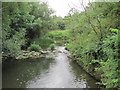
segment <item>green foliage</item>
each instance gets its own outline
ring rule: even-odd
[[[48,48],[48,49],[53,50],[55,49],[55,44],[51,44]]]
[[[57,31],[52,31],[48,33],[48,37],[55,38],[67,38],[72,37],[72,36],[71,32],[70,34],[71,30],[55,30]]]
[[[39,45],[35,44],[31,44],[29,48],[28,46],[28,50],[33,51],[37,51],[41,50],[41,47]]]
[[[34,17],[33,21],[32,19],[31,22],[32,23],[28,24],[27,33],[26,37],[28,38],[28,42],[32,43],[33,40],[37,38],[42,38],[49,29],[51,27],[52,21],[51,19],[53,18],[50,16],[53,12],[50,8],[48,8],[47,4],[43,2],[44,3],[37,4],[39,3],[30,3],[31,11],[30,10],[30,15]]]
[[[49,46],[50,45],[55,42],[53,39],[44,37],[45,38],[38,38],[34,40],[33,40],[35,44],[36,44],[40,45],[43,49],[47,49]]]
[[[118,29],[116,29],[110,28],[110,31],[118,33],[120,30]]]
[[[73,36],[73,33],[72,35],[71,30],[54,30],[56,31],[52,31],[48,32],[47,37],[54,39],[56,42],[56,44],[61,45],[62,45],[69,42],[70,40]]]
[[[50,16],[53,12],[48,6],[47,4],[43,2],[39,3],[35,2],[3,2],[2,5],[3,9],[2,10],[2,29],[3,33],[2,36],[3,41],[3,45],[2,49],[5,55],[6,54],[15,55],[20,52],[23,47],[26,49],[32,43],[33,43],[36,38],[40,38],[44,36],[44,35],[50,27],[51,23],[51,16]]]
[[[101,64],[100,71],[101,69],[104,73],[103,72],[102,77],[106,77],[107,78],[101,81],[108,87],[106,88],[117,87],[118,83],[119,76],[118,73],[119,72],[118,67],[119,69],[118,62],[119,62],[118,57],[118,35],[116,34],[117,35],[113,35],[106,38],[103,42],[103,47],[102,45],[103,49],[103,54],[104,52],[106,56],[103,57],[107,57],[106,60],[102,61]]]
[[[53,15],[52,22],[53,22],[50,29],[53,30],[65,30],[65,21],[62,17],[54,16]]]
[[[101,84],[105,85],[108,88],[115,88],[119,87],[118,83],[119,79],[118,75],[119,71],[118,62],[119,62],[118,57],[119,48],[118,50],[118,44],[120,41],[118,40],[119,28],[120,28],[119,23],[118,16],[119,18],[119,10],[120,4],[116,2],[103,2],[105,3],[95,2],[89,3],[89,6],[85,7],[85,11],[84,11],[80,13],[73,13],[63,19],[62,17],[52,16],[51,15],[53,12],[48,6],[46,3],[41,3],[21,2],[23,3],[17,2],[3,2],[2,23],[3,35],[2,40],[3,38],[3,47],[2,47],[4,54],[8,54],[15,55],[20,52],[22,46],[30,46],[28,49],[31,51],[38,51],[45,47],[54,50],[55,46],[53,43],[55,43],[54,39],[58,42],[67,43],[66,48],[71,51],[74,57],[76,58],[86,66],[85,68],[90,67],[89,70],[92,71],[96,70],[96,72],[103,72],[99,75],[101,75]],[[54,31],[47,32],[49,30],[56,30]],[[45,38],[45,34],[47,33],[48,32],[48,33]],[[69,30],[64,30],[64,29],[68,29]],[[35,44],[30,44],[33,43]]]
[[[118,51],[119,53],[118,46],[118,36],[119,32],[118,17],[119,16],[117,12],[115,12],[120,10],[118,8],[120,4],[116,3],[112,3],[108,2],[104,3],[94,2],[93,3],[89,3],[89,5],[90,6],[86,7],[86,11],[81,13],[80,14],[76,13],[70,16],[66,16],[65,19],[66,19],[65,24],[66,22],[66,28],[72,30],[72,33],[75,39],[74,40],[70,40],[68,44],[66,46],[67,49],[70,50],[75,58],[79,59],[79,61],[83,63],[83,65],[87,66],[88,68],[85,67],[86,70],[90,69],[89,70],[88,72],[90,72],[96,70],[96,72],[101,72],[101,74],[100,74],[102,83],[101,84],[106,86],[108,88],[114,88],[119,87],[118,82],[119,77],[118,76],[119,69],[118,64],[119,60],[118,59]],[[88,67],[93,67],[91,68]]]
[[[3,38],[3,51],[7,53],[8,54],[16,55],[19,51],[20,53],[21,47],[25,42],[25,39],[22,38],[25,36],[25,30],[24,29],[19,32],[16,32],[15,36],[14,34],[13,37],[11,39],[5,40]]]
[[[2,24],[3,34],[2,32],[3,45],[2,49],[5,55],[6,54],[15,55],[21,50],[21,46],[25,44],[26,39],[23,37],[25,37],[26,29],[24,26],[27,22],[25,19],[26,16],[27,17],[28,17],[28,14],[29,8],[25,13],[23,9],[20,10],[21,6],[23,5],[22,9],[23,8],[25,9],[27,8],[26,4],[27,6],[27,3],[23,4],[22,2],[21,4],[19,3],[13,2],[15,3],[9,3],[5,2],[7,3],[4,2],[3,4],[3,8],[5,7],[7,8],[3,9]],[[24,16],[23,18],[23,14],[25,16],[25,17]]]

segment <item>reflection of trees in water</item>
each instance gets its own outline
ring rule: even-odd
[[[53,63],[54,63],[54,59],[38,58],[40,59],[32,59],[24,61],[15,61],[7,63],[6,67],[8,68],[4,70],[3,73],[3,87],[9,87],[7,88],[12,87],[16,88],[19,87],[23,87],[23,88],[25,87],[25,83],[30,80],[31,80],[36,77],[42,74],[47,70],[49,70],[49,68],[52,62]]]
[[[82,80],[86,82],[86,85],[92,87],[90,88],[94,88],[98,86],[96,85],[95,84],[96,81],[89,75],[87,75],[89,74],[85,72],[76,62],[70,61],[70,64],[72,71],[75,77],[76,76],[75,78],[77,82],[78,81]]]
[[[54,68],[54,63],[56,66],[56,60],[49,58],[41,58],[37,59],[33,59],[17,61],[12,62],[8,63],[9,64],[5,66],[8,66],[6,70],[3,71],[3,87],[9,88],[10,87],[19,88],[17,87],[23,88],[27,86],[25,85],[32,81],[34,84],[34,81],[38,80],[38,79],[43,77],[47,75],[48,71],[52,68]],[[84,70],[79,67],[78,64],[69,60],[65,60],[67,61],[65,63],[69,62],[69,65],[71,65],[67,67],[72,69],[68,69],[73,73],[69,73],[73,75],[70,76],[74,76],[70,78],[75,78],[75,80],[73,84],[74,84],[79,87],[79,86],[81,82],[81,87],[83,83],[84,85],[84,82],[87,82],[87,85],[91,87],[97,87],[93,84],[95,84],[95,82],[89,75],[84,72]],[[55,74],[57,74],[56,72]],[[72,83],[71,81],[70,83]]]

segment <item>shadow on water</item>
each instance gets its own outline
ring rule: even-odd
[[[76,77],[75,80],[77,82],[82,81],[86,83],[84,83],[85,85],[84,89],[85,88],[97,88],[97,85],[95,84],[96,82],[96,80],[95,80],[87,73],[75,62],[71,61],[70,64],[72,68],[72,71]]]
[[[25,60],[21,61],[13,61],[7,62],[6,66],[4,66],[8,68],[3,69],[2,78],[3,78],[2,81],[2,87],[5,88],[25,88],[26,86],[26,82],[36,77],[42,73],[45,73],[46,70],[48,70],[52,62],[54,62],[54,60],[52,59],[38,58],[40,59],[29,60],[23,61]]]
[[[95,88],[97,87],[95,84],[96,81],[84,71],[74,62],[70,60],[67,56],[67,55],[71,54],[67,51],[66,51],[64,47],[58,47],[57,50],[62,52],[51,54],[46,56],[52,56],[55,58],[50,59],[46,57],[47,58],[32,59],[28,60],[14,61],[6,62],[8,63],[3,66],[7,68],[3,68],[3,88],[88,88]]]

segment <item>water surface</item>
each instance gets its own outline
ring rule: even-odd
[[[67,57],[70,53],[67,51],[66,51],[64,47],[58,47],[57,50],[62,52],[55,53],[57,54],[52,54],[52,53],[48,55],[47,56],[46,58],[33,59],[29,60],[25,60],[17,61],[7,62],[6,66],[7,67],[3,69],[3,88],[93,88],[97,87],[95,83],[96,81],[83,70],[81,69],[79,65],[74,62]],[[48,58],[48,57],[52,57],[50,56],[54,57],[52,59]]]

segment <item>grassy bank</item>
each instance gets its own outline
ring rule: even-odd
[[[55,43],[59,45],[63,45],[67,43],[69,43],[70,39],[74,38],[73,37],[72,31],[70,30],[56,30],[48,32],[47,37],[51,38],[51,39],[55,40]]]

